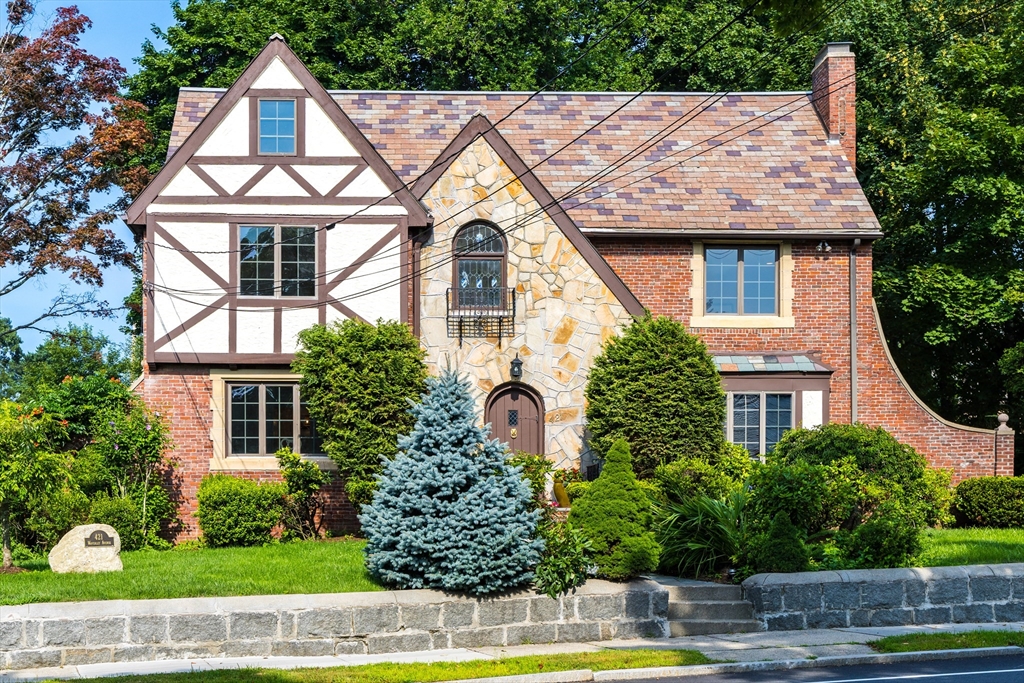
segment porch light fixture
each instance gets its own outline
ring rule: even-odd
[[[832,247],[829,245],[827,241],[822,241],[817,245],[816,250],[819,252],[823,252],[828,253],[832,251]]]
[[[510,362],[510,375],[513,380],[517,381],[521,379],[523,373],[522,369],[523,361],[519,358],[517,353],[517,357]]]

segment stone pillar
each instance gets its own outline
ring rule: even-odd
[[[995,476],[1014,476],[1014,444],[1015,432],[1007,424],[1009,418],[1007,414],[1001,412],[998,416],[999,425],[995,432]]]
[[[855,58],[850,48],[851,43],[827,43],[817,55],[812,73],[812,94],[813,104],[822,121],[830,139],[839,142],[852,166],[856,167]]]

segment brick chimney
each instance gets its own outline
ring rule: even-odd
[[[812,73],[812,94],[813,104],[831,140],[840,143],[852,166],[856,168],[856,145],[855,58],[849,42],[827,43],[817,55]]]

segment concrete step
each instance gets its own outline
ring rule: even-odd
[[[753,618],[753,608],[750,602],[740,600],[734,601],[702,601],[670,602],[668,614],[670,620],[749,620]]]
[[[664,588],[668,590],[670,602],[683,601],[739,601],[743,599],[741,586],[724,584],[705,583],[697,585],[665,585]]]
[[[718,620],[701,619],[697,620],[669,620],[671,637],[677,637],[716,634],[758,632],[762,630],[762,623],[752,619]]]

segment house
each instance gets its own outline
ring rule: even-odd
[[[275,36],[229,89],[181,88],[166,166],[127,211],[126,221],[145,241],[145,375],[139,390],[170,418],[185,536],[196,533],[191,513],[199,480],[210,471],[271,479],[278,476],[273,452],[286,444],[328,466],[289,365],[300,329],[347,318],[403,320],[419,335],[432,369],[449,362],[471,377],[481,414],[512,447],[545,454],[559,466],[588,465],[582,397],[589,366],[605,340],[645,309],[681,320],[709,344],[721,371],[728,399],[727,436],[758,454],[767,451],[788,427],[857,421],[883,426],[959,477],[1012,473],[1013,432],[1003,424],[997,431],[953,425],[928,409],[906,385],[888,353],[872,298],[872,244],[882,231],[854,174],[856,124],[854,58],[849,44],[827,44],[814,63],[812,92],[735,93],[327,92],[279,37]],[[343,525],[354,521],[339,487],[332,495],[333,517]]]

